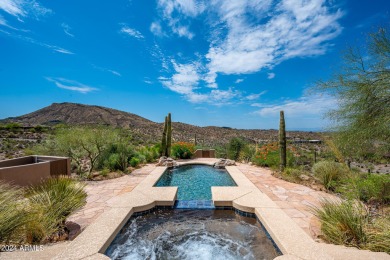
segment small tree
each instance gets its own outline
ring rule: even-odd
[[[234,137],[229,142],[227,149],[227,157],[230,159],[234,160],[238,160],[240,155],[241,150],[242,150],[245,145],[244,141],[240,138]]]
[[[82,163],[85,158],[89,163],[89,168],[88,173],[91,174],[99,157],[106,148],[118,138],[118,133],[109,128],[97,127],[94,128],[90,127],[74,127],[70,128],[60,129],[55,138],[58,149],[61,153],[70,157],[77,166],[79,174],[82,172]]]
[[[333,76],[330,80],[318,82],[317,87],[320,91],[324,91],[336,98],[338,106],[329,112],[328,116],[333,122],[333,129],[336,133],[335,138],[340,150],[347,156],[352,157],[356,155],[366,157],[370,155],[382,156],[390,151],[390,39],[389,34],[385,29],[381,28],[376,32],[369,35],[366,52],[363,56],[358,48],[349,48],[346,52],[343,58],[344,62],[340,69]]]

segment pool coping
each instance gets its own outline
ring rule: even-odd
[[[255,214],[283,254],[274,259],[346,259],[350,258],[357,259],[390,259],[389,255],[385,253],[378,253],[341,246],[317,243],[303,230],[275,203],[265,194],[258,189],[236,166],[227,166],[226,169],[238,186],[226,187],[212,187],[212,198],[215,206],[221,206],[232,207],[238,210]],[[156,167],[148,176],[131,191],[115,198],[111,209],[105,212],[55,256],[50,259],[109,259],[104,253],[118,233],[134,213],[149,210],[161,206],[174,206],[176,199],[177,187],[153,187],[168,167]],[[178,163],[179,165],[198,164],[213,165],[212,161],[191,160]]]

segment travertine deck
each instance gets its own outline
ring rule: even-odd
[[[104,212],[110,210],[115,197],[125,193],[130,192],[157,167],[153,164],[148,164],[143,167],[134,171],[130,175],[126,175],[119,178],[101,181],[88,181],[85,189],[88,195],[87,200],[87,204],[80,210],[68,218],[67,220],[77,223],[84,229],[95,220]]]
[[[304,186],[289,183],[271,176],[270,171],[257,167],[241,164],[243,165],[225,167],[237,184],[237,187],[212,187],[213,200],[215,205],[232,206],[242,211],[254,213],[260,220],[283,253],[278,259],[363,259],[390,259],[389,255],[382,253],[377,253],[314,242],[310,236],[312,232],[310,224],[313,218],[305,205],[318,203],[320,197],[330,196],[328,194],[314,191]],[[0,259],[70,259],[109,259],[103,253],[117,234],[133,213],[151,209],[157,206],[173,206],[176,199],[177,187],[154,187],[154,185],[164,172],[167,167],[156,167],[151,164],[129,175],[113,180],[87,184],[88,203],[81,211],[73,215],[71,219],[87,227],[75,240],[47,247],[43,251],[4,253],[0,254]],[[190,160],[182,163],[199,163],[212,164],[212,159],[204,160]]]
[[[318,206],[321,198],[337,198],[334,196],[324,192],[314,190],[308,187],[282,180],[271,175],[271,170],[246,164],[238,164],[238,167],[245,176],[255,184],[258,189],[264,193],[273,201],[308,234],[313,238],[317,238],[320,233],[320,224],[318,220],[314,215],[310,213],[309,206]]]

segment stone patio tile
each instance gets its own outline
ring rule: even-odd
[[[304,214],[300,211],[294,208],[289,208],[291,209],[286,208],[282,210],[290,217],[293,218],[306,218],[306,215]]]

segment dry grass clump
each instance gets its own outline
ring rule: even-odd
[[[358,201],[339,201],[323,200],[320,208],[313,208],[313,213],[321,220],[321,230],[323,234],[323,239],[331,243],[356,247],[362,249],[368,249],[372,251],[378,251],[390,253],[390,218],[382,217],[373,218],[369,213],[364,204]]]
[[[39,186],[29,188],[25,191],[7,184],[0,183],[0,242],[27,243],[35,244],[44,242],[50,240],[50,236],[57,232],[64,233],[65,221],[68,216],[86,204],[87,195],[82,184],[70,178],[63,177],[49,179],[43,182]]]

